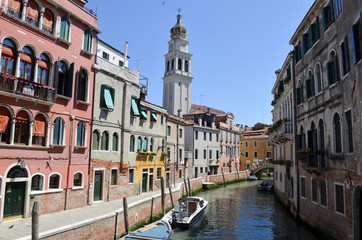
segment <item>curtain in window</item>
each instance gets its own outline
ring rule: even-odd
[[[141,137],[138,137],[137,142],[137,150],[142,150],[142,141]]]
[[[112,142],[112,151],[118,151],[118,136],[115,132],[113,135]]]
[[[86,29],[84,32],[84,36],[83,49],[89,52],[91,52],[92,38],[92,36],[90,30]]]
[[[39,10],[37,3],[33,0],[29,0],[27,6],[26,12],[26,16],[35,20],[38,20]]]
[[[46,9],[44,13],[42,22],[43,30],[50,32],[48,33],[53,33],[53,29],[54,17],[52,12],[48,9]]]
[[[21,0],[9,0],[8,3],[8,9],[15,12],[19,13],[21,9]]]
[[[109,150],[109,136],[107,132],[103,132],[101,139],[101,150]]]
[[[134,152],[135,140],[135,138],[132,134],[130,137],[130,147],[129,151],[132,152]]]
[[[46,122],[42,121],[35,120],[33,123],[33,136],[39,136],[44,137],[45,135],[45,123]]]
[[[63,39],[67,41],[69,41],[69,34],[70,26],[67,16],[63,16],[61,19],[60,36]]]
[[[92,150],[98,150],[99,142],[99,135],[98,131],[93,131],[92,136]]]
[[[53,144],[56,145],[62,145],[63,143],[63,139],[64,123],[63,119],[59,117],[60,118],[56,118],[54,122],[53,139]]]
[[[77,146],[84,146],[85,140],[85,123],[83,122],[79,122],[77,126]]]

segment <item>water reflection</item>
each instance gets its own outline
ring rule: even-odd
[[[246,182],[230,185],[225,188],[205,192],[199,195],[210,201],[204,217],[194,226],[187,230],[176,229],[172,239],[176,240],[181,239],[275,239],[317,239],[314,235],[291,218],[281,205],[274,201],[274,197],[272,193],[268,192],[258,192],[256,189],[257,182]]]

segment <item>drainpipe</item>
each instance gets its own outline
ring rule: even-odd
[[[71,115],[70,118],[70,131],[69,153],[68,157],[69,157],[68,161],[67,178],[67,182],[65,196],[64,210],[67,210],[68,201],[69,189],[69,175],[71,163],[72,155],[72,143],[73,131],[73,127],[75,116],[76,115]]]

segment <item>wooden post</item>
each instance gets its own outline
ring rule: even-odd
[[[123,198],[123,206],[124,216],[125,228],[125,232],[128,233],[129,233],[129,228],[128,213],[128,208],[127,199],[125,198]]]
[[[239,182],[240,180],[238,170],[238,169],[236,164],[236,169],[238,180]]]
[[[174,207],[174,205],[172,192],[171,185],[170,187],[169,180],[167,183],[168,185],[170,197],[172,206],[173,209]]]
[[[161,195],[162,211],[162,216],[164,216],[165,212],[165,190],[164,183],[164,179],[165,178],[161,177]]]
[[[223,168],[221,168],[222,172],[223,181],[224,183],[224,187],[226,187],[225,179],[224,175]]]
[[[184,184],[186,192],[186,195],[189,196],[186,182],[186,180],[184,177]]]
[[[189,192],[189,196],[192,196],[192,191],[190,183],[190,179],[188,177],[188,184]]]
[[[152,223],[153,207],[154,199],[154,197],[152,197],[151,206],[151,210],[150,219],[150,223]]]
[[[33,206],[32,213],[32,240],[38,240],[39,238],[39,206],[37,201],[35,201]]]
[[[116,212],[115,219],[115,227],[114,236],[114,240],[117,240],[117,230],[118,216],[118,212]]]

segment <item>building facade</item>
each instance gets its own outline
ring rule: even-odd
[[[361,48],[362,38],[362,1],[328,1],[316,0],[290,40],[290,44],[294,46],[296,95],[297,149],[296,155],[299,167],[297,183],[298,193],[297,209],[301,218],[319,228],[324,230],[337,239],[360,239],[362,226],[361,214],[362,198],[361,142],[362,78]]]
[[[86,1],[80,0],[72,1],[62,0],[58,1],[34,0],[21,1],[17,0],[1,1],[0,19],[1,29],[0,126],[0,221],[30,216],[31,209],[33,202],[40,201],[40,214],[82,207],[87,204],[88,192],[88,170],[91,129],[94,72],[92,68],[95,50],[96,36],[99,32],[97,28],[97,18],[85,9]]]

